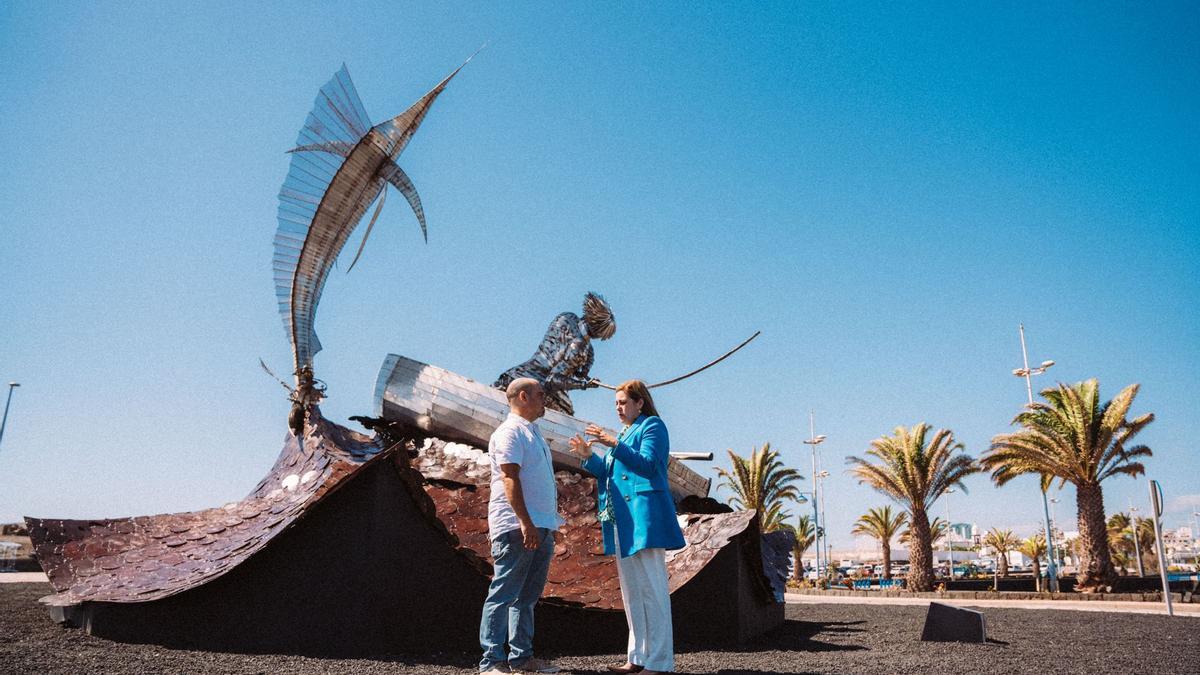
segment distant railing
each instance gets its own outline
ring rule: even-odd
[[[894,588],[903,588],[904,584],[904,579],[880,579],[864,578],[853,580],[853,586],[854,590],[886,590]]]

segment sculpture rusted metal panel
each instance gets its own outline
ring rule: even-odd
[[[205,583],[220,576],[263,548],[276,535],[342,484],[355,470],[381,453],[378,440],[347,430],[316,415],[302,448],[290,434],[272,470],[245,499],[215,508],[192,512],[97,520],[26,519],[37,558],[56,593],[42,600],[51,606],[67,606],[86,601],[137,602],[159,599]]]
[[[560,515],[567,521],[559,533],[543,599],[599,609],[621,609],[622,605],[614,557],[602,555],[601,531],[596,516],[596,491],[594,478],[561,470],[556,475]],[[463,545],[484,559],[490,556],[487,526],[488,497],[490,493],[487,453],[469,446],[429,439],[412,463],[430,483],[426,489],[437,505],[437,515]],[[679,516],[688,547],[667,553],[669,589],[673,592],[686,584],[731,540],[745,530],[753,518],[753,510],[715,514],[688,514]]]
[[[472,649],[473,631],[424,630],[421,622],[402,621],[404,628],[386,628],[373,638],[347,644],[328,634],[302,640],[275,619],[248,623],[239,593],[279,586],[276,575],[295,580],[299,568],[304,587],[323,586],[329,560],[378,555],[397,556],[426,575],[422,582],[465,584],[479,591],[458,598],[459,625],[476,620],[491,571],[487,529],[488,474],[483,450],[428,437],[420,447],[405,442],[383,449],[380,442],[326,421],[314,409],[302,444],[289,437],[273,469],[244,500],[204,511],[110,520],[70,521],[27,519],[38,557],[56,592],[42,600],[62,610],[63,617],[99,635],[182,646],[331,653],[377,653],[397,648],[418,649],[426,645]],[[781,607],[771,592],[770,568],[764,568],[752,511],[681,515],[687,547],[668,554],[669,585],[679,625],[710,631],[707,640],[748,639],[783,619],[764,619]],[[618,624],[622,605],[614,559],[603,555],[595,512],[596,486],[592,477],[562,470],[556,474],[560,509],[566,521],[558,540],[543,599],[563,622]],[[304,560],[266,558],[273,543],[291,537],[291,555],[324,548],[328,537],[303,528],[308,521],[322,521],[319,512],[371,471],[393,476],[393,495],[415,507],[370,496],[355,502],[363,517],[373,513],[372,527],[403,534],[375,552],[370,545],[328,552],[325,563],[305,568]],[[366,598],[380,617],[403,616],[415,607],[441,611],[426,589],[406,575],[368,565],[374,577],[339,579],[340,594],[324,593],[322,623],[353,623]],[[750,584],[734,595],[739,607],[723,609],[728,632],[711,629],[711,590]],[[592,636],[581,642],[577,630],[555,636],[555,649],[590,649],[597,645]],[[219,623],[234,622],[239,628],[198,627],[191,616],[195,611],[228,613]],[[733,548],[742,561],[731,568],[728,561],[690,593],[698,579]],[[337,529],[355,529],[362,526],[342,505]],[[458,560],[455,570],[426,569],[420,561],[447,560]],[[242,572],[256,559],[276,560],[271,567]],[[234,586],[217,583],[226,576],[238,578]]]

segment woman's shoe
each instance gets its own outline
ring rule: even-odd
[[[607,666],[607,669],[611,672],[626,675],[626,674],[639,673],[644,670],[643,666],[637,665],[627,662],[625,664],[617,666]]]

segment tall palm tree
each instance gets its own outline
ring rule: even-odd
[[[770,531],[768,527],[777,528],[782,524],[784,515],[781,509],[785,500],[799,501],[800,494],[795,482],[804,479],[797,470],[785,467],[778,457],[778,451],[771,450],[769,442],[760,447],[753,449],[749,457],[742,457],[728,449],[732,470],[717,469],[717,474],[726,481],[718,486],[718,490],[728,487],[733,493],[729,504],[744,510],[753,509],[757,512],[755,516],[761,531]]]
[[[1126,416],[1139,389],[1137,384],[1129,385],[1109,402],[1101,404],[1097,379],[1092,379],[1073,385],[1061,384],[1040,392],[1046,403],[1035,402],[1013,419],[1024,428],[1015,432],[997,435],[981,460],[998,486],[1020,475],[1036,474],[1041,476],[1043,490],[1053,478],[1076,485],[1078,524],[1083,553],[1076,586],[1077,590],[1092,591],[1111,584],[1116,576],[1109,549],[1101,483],[1108,478],[1120,474],[1134,476],[1144,473],[1144,465],[1137,458],[1152,455],[1151,449],[1143,445],[1130,446],[1130,441],[1155,418],[1151,412],[1129,421]]]
[[[847,461],[853,467],[848,471],[864,483],[885,494],[906,508],[911,532],[909,550],[910,570],[906,586],[913,591],[931,591],[933,586],[932,545],[928,510],[947,489],[955,485],[966,491],[961,480],[979,470],[970,456],[954,453],[963,450],[963,445],[955,441],[953,434],[949,429],[939,429],[928,440],[929,424],[921,423],[911,428],[896,427],[892,434],[873,440],[866,454],[879,462],[873,463],[855,456],[848,457]]]
[[[998,574],[1002,577],[1008,577],[1008,564],[1007,553],[1018,548],[1018,541],[1011,530],[1001,530],[994,528],[986,533],[982,540],[982,544],[993,549],[997,555]]]
[[[803,567],[802,558],[815,541],[815,530],[810,516],[804,514],[798,518],[797,526],[786,525],[785,527],[792,530],[795,535],[793,550],[793,563],[792,578],[796,581],[803,581]]]
[[[935,517],[929,525],[931,541],[934,545],[948,535],[949,531],[948,522],[944,519],[940,517]],[[906,527],[899,535],[899,543],[908,546],[912,536],[910,524],[906,522]]]
[[[1037,589],[1041,591],[1040,558],[1045,556],[1047,552],[1045,535],[1039,534],[1022,541],[1017,549],[1021,553],[1032,560],[1032,569]]]
[[[907,514],[903,512],[893,513],[891,505],[886,505],[881,508],[870,508],[864,515],[860,516],[852,529],[852,534],[868,536],[879,540],[882,549],[883,563],[883,579],[891,580],[891,541],[899,532],[901,527],[907,523]]]

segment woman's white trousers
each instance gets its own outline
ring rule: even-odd
[[[644,549],[631,556],[623,558],[619,555],[620,546],[617,542],[617,565],[623,602],[628,625],[630,629],[627,653],[628,662],[651,670],[669,672],[674,670],[673,634],[670,599],[664,548]]]

